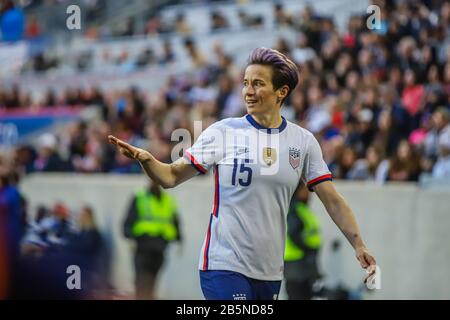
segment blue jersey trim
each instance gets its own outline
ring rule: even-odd
[[[325,181],[332,181],[332,176],[331,174],[327,174],[310,181],[307,185],[309,191],[314,192],[314,191],[313,187]]]
[[[219,167],[216,165],[214,173],[215,175],[215,188],[214,205],[214,209],[213,214],[217,217],[218,217],[220,201],[220,193],[219,188],[220,190],[219,175]]]
[[[271,131],[275,130],[279,130],[278,131],[277,133],[281,133],[287,126],[287,122],[285,118],[282,115],[282,121],[281,125],[277,128],[267,128],[261,125],[249,114],[248,113],[245,117],[250,124],[257,129],[262,130],[266,130],[267,132],[267,133],[271,134],[276,133]]]

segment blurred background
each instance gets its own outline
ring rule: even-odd
[[[76,1],[54,0],[0,1],[0,6],[0,298],[137,299],[135,281],[138,270],[148,269],[148,284],[155,289],[145,297],[159,299],[203,299],[198,280],[197,264],[213,199],[212,176],[198,177],[164,193],[170,195],[177,218],[178,239],[166,238],[156,245],[140,241],[131,226],[139,219],[138,190],[149,185],[138,164],[119,155],[106,139],[108,133],[150,151],[160,161],[171,162],[171,150],[178,141],[171,141],[171,133],[181,127],[194,134],[194,121],[202,121],[203,129],[219,119],[243,116],[246,112],[240,93],[245,61],[253,47],[272,47],[289,56],[301,69],[300,83],[281,109],[285,118],[310,130],[318,139],[337,186],[354,210],[368,247],[377,259],[381,273],[381,290],[368,290],[361,284],[365,274],[356,261],[352,249],[334,225],[315,195],[310,196],[309,206],[320,222],[321,244],[316,258],[321,280],[315,282],[316,299],[450,299],[450,134],[450,1],[283,0],[188,1],[162,0],[92,0]],[[68,290],[68,265],[81,266],[81,289]],[[78,5],[80,29],[68,29],[74,11],[66,11],[69,6]],[[379,7],[380,18],[375,25],[367,23],[372,13],[366,13],[370,4]],[[160,252],[157,258],[142,262],[137,257],[147,249]],[[284,286],[279,299],[288,299]]]

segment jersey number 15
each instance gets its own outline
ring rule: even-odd
[[[252,176],[252,170],[250,167],[246,167],[244,163],[248,163],[251,161],[249,159],[245,159],[243,163],[240,164],[239,169],[239,173],[242,178],[238,178],[238,181],[239,185],[246,187],[250,185],[251,184]],[[238,159],[234,159],[234,164],[232,178],[232,185],[236,185],[238,163]]]

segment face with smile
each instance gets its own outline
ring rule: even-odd
[[[287,84],[276,90],[275,91],[272,82],[272,68],[269,66],[257,64],[253,64],[246,67],[243,83],[242,93],[246,106],[248,114],[253,115],[268,114],[279,111],[281,100],[286,97],[289,90]]]

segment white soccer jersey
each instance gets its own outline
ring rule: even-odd
[[[215,193],[211,217],[201,253],[199,265],[199,270],[226,270],[238,272],[250,278],[262,280],[282,280],[283,276],[284,255],[286,228],[286,218],[291,198],[299,183],[307,183],[309,188],[321,182],[331,179],[331,175],[325,162],[318,142],[310,132],[284,119],[278,129],[268,129],[259,125],[249,114],[241,118],[229,118],[215,123],[202,132],[194,145],[184,155],[201,174],[214,167]]]

